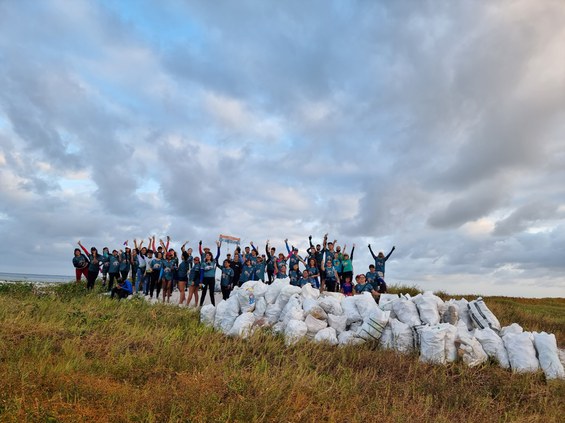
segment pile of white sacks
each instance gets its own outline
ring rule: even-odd
[[[418,352],[422,362],[443,364],[460,359],[469,366],[477,366],[492,358],[501,366],[517,372],[535,372],[541,367],[548,379],[565,378],[565,371],[559,359],[555,336],[551,334],[526,332],[516,323],[502,328],[498,320],[481,299],[469,302],[465,299],[444,301],[430,292],[411,297],[407,295],[382,294],[378,305],[369,293],[348,297],[338,293],[322,293],[308,285],[301,288],[290,285],[289,279],[278,279],[271,286],[258,281],[250,281],[243,284],[241,288],[235,288],[227,301],[221,301],[217,306],[207,305],[201,308],[201,322],[211,326],[230,336],[246,337],[259,327],[270,327],[275,333],[283,333],[288,346],[305,337],[334,345],[349,345],[370,342],[379,343],[382,348],[391,349],[404,353]]]

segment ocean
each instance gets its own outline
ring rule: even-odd
[[[63,283],[70,282],[75,280],[75,276],[55,275],[36,274],[22,273],[8,273],[0,272],[0,281],[15,281],[38,282],[42,282]]]

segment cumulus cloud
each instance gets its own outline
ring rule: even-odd
[[[268,238],[279,248],[284,237],[304,250],[310,233],[318,243],[326,231],[341,244],[356,245],[355,266],[360,272],[372,261],[365,244],[384,250],[398,246],[387,266],[391,278],[455,292],[471,292],[478,277],[484,293],[504,293],[513,282],[523,295],[554,294],[563,287],[560,248],[563,242],[565,118],[565,60],[561,52],[565,37],[565,12],[560,1],[430,2],[363,2],[354,4],[292,1],[274,5],[252,0],[212,7],[205,1],[142,1],[134,8],[126,3],[52,0],[41,2],[0,2],[0,61],[0,228],[6,239],[0,247],[0,271],[70,273],[68,256],[79,237],[87,244],[118,246],[126,239],[171,235],[174,241],[213,241],[221,231],[261,244]]]

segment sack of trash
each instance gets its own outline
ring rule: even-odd
[[[246,338],[259,328],[270,328],[273,333],[280,333],[284,335],[286,345],[291,345],[303,338],[330,345],[349,346],[368,342],[385,349],[390,349],[403,353],[419,352],[421,362],[443,364],[460,360],[470,367],[479,366],[491,358],[504,368],[510,368],[515,372],[535,372],[541,368],[548,379],[565,379],[565,372],[559,358],[555,336],[544,332],[538,333],[525,332],[519,324],[515,323],[502,327],[482,298],[469,302],[463,298],[459,300],[451,299],[445,302],[431,292],[426,292],[413,297],[409,295],[381,294],[378,305],[370,292],[347,297],[338,293],[322,293],[308,284],[301,288],[290,285],[289,279],[277,279],[270,286],[259,281],[249,281],[233,291],[227,300],[219,302],[217,306],[209,305],[203,306],[200,311],[200,321],[228,335]]]

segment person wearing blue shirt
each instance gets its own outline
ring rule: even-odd
[[[158,299],[160,291],[160,276],[163,258],[162,254],[159,250],[155,255],[155,257],[151,259],[147,267],[146,272],[150,272],[150,279],[149,294],[150,298],[153,298],[153,294],[155,290],[157,290],[157,294],[156,298]]]
[[[233,287],[233,280],[234,272],[231,268],[230,260],[225,259],[222,266],[217,266],[222,270],[221,278],[220,282],[223,300],[227,300],[229,298],[231,291]]]
[[[75,248],[74,252],[74,256],[72,260],[76,275],[76,282],[79,283],[84,275],[85,278],[88,278],[88,273],[89,261],[86,255],[81,253],[81,251],[79,248]]]
[[[109,258],[110,256],[108,247],[104,247],[101,259],[102,265],[101,269],[102,275],[102,286],[106,286],[107,281],[107,277],[109,266]]]
[[[90,254],[88,251],[81,243],[79,240],[78,244],[81,248],[88,256],[89,260],[87,282],[87,289],[92,290],[94,287],[95,282],[100,270],[100,267],[102,263],[102,259],[97,250],[95,246],[91,247]]]
[[[298,264],[294,264],[294,267],[289,271],[290,284],[294,286],[299,286],[300,271],[299,270]]]
[[[119,269],[121,276],[122,280],[126,280],[130,270],[131,258],[131,250],[128,246],[127,248],[126,246],[125,251],[121,252],[120,259],[120,265]]]
[[[189,292],[187,302],[187,307],[189,307],[193,297],[195,298],[194,306],[197,307],[199,302],[199,297],[200,275],[200,257],[196,256],[193,260],[193,264],[191,268],[189,273],[188,280]]]
[[[274,272],[275,267],[275,263],[277,259],[276,254],[276,248],[274,247],[269,248],[269,240],[267,240],[265,248],[266,253],[267,257],[267,268],[266,266],[267,274],[267,282],[269,285],[273,282],[274,278],[275,270]]]
[[[119,300],[126,298],[133,293],[132,282],[127,279],[126,280],[122,282],[117,284],[117,286],[112,289],[111,294],[111,298],[115,298],[114,297],[116,294]]]
[[[174,275],[174,271],[175,263],[174,256],[172,252],[167,252],[165,259],[162,262],[160,277],[162,289],[162,297],[163,302],[169,302],[172,288],[172,283]],[[159,296],[159,289],[157,292],[157,299]]]
[[[325,265],[322,270],[324,277],[322,284],[322,291],[326,290],[330,292],[336,292],[337,286],[339,282],[339,276],[336,270],[333,266],[333,263],[331,259],[327,259]]]
[[[385,256],[383,252],[382,251],[377,254],[379,255],[375,255],[372,250],[370,243],[368,246],[370,252],[372,256],[375,261],[375,269],[377,273],[380,277],[384,278],[385,274],[385,264],[395,249],[395,246],[393,246],[390,252]]]
[[[250,259],[246,259],[241,272],[239,280],[239,286],[240,286],[244,283],[250,280],[253,280],[255,275],[255,268],[252,264]]]
[[[119,270],[120,262],[119,255],[117,250],[113,250],[111,255],[108,258],[109,267],[108,268],[108,273],[109,277],[108,284],[108,291],[112,291],[114,284],[114,280],[119,279]]]
[[[205,300],[207,291],[211,292],[210,293],[210,298],[211,304],[215,306],[215,277],[217,262],[220,255],[220,249],[221,243],[218,241],[216,241],[217,247],[217,254],[215,258],[213,258],[212,253],[209,251],[205,253],[205,258],[201,265],[201,281],[203,288],[202,295],[200,301],[200,306],[202,306]]]
[[[365,275],[361,274],[360,274],[355,277],[357,283],[354,288],[356,294],[362,294],[363,292],[367,292],[372,293],[373,297],[378,298],[380,295],[377,291],[373,289],[373,286],[369,283],[367,283]]]
[[[254,280],[258,280],[263,281],[265,280],[265,273],[266,263],[263,257],[259,256],[258,258],[257,256],[257,262],[254,267]]]
[[[182,260],[180,262],[178,268],[178,278],[179,300],[179,305],[183,304],[185,300],[185,291],[188,280],[188,275],[189,267],[188,258],[189,256],[187,250],[186,252],[183,247],[181,255]]]

